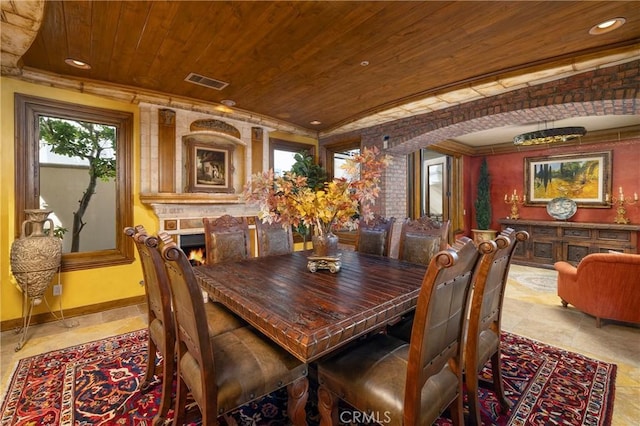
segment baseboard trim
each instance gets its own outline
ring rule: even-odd
[[[146,303],[146,297],[142,295],[125,299],[121,299],[102,303],[63,310],[64,318],[71,318],[84,315],[98,313],[112,309]],[[33,315],[31,319],[30,325],[42,324],[57,321],[50,311]],[[21,328],[23,324],[23,318],[21,317],[0,322],[0,332]]]

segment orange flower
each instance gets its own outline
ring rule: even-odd
[[[325,183],[323,189],[315,191],[307,186],[306,177],[287,172],[282,176],[275,176],[273,170],[253,175],[244,188],[243,194],[247,203],[259,205],[259,218],[265,222],[288,222],[297,227],[301,224],[313,228],[316,235],[325,235],[335,227],[342,229],[357,229],[359,217],[363,217],[366,221],[373,216],[371,208],[380,192],[379,184],[382,173],[392,161],[389,155],[380,155],[379,148],[364,148],[360,153],[347,160],[343,167],[349,178],[337,178]]]

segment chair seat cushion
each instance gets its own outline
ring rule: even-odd
[[[216,302],[210,301],[204,305],[207,318],[209,336],[212,337],[247,325],[248,324],[238,317],[221,304]]]
[[[256,399],[307,375],[307,364],[300,361],[250,327],[242,327],[211,338],[214,351],[215,372],[218,389],[218,399],[217,403],[219,415],[225,413],[252,400]],[[180,361],[180,373],[191,391],[194,398],[199,404],[203,403],[201,393],[202,387],[198,363],[188,352]]]
[[[377,334],[364,341],[358,342],[335,356],[318,362],[318,379],[320,384],[324,385],[342,399],[368,414],[373,413],[386,424],[397,425],[402,424],[409,345],[405,342],[385,334]],[[445,406],[456,398],[458,390],[458,381],[456,376],[446,365],[440,372],[432,376],[423,387],[420,414],[420,424],[431,425],[440,414],[438,407]]]

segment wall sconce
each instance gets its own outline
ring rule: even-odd
[[[389,136],[387,135],[386,134],[383,138],[383,149],[388,149],[389,145]]]

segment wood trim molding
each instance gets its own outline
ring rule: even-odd
[[[131,177],[133,173],[133,156],[132,152],[134,119],[132,113],[66,102],[48,98],[44,98],[16,93],[14,99],[16,137],[15,144],[15,161],[16,167],[14,196],[16,201],[15,208],[15,238],[19,237],[25,209],[39,207],[40,186],[38,148],[39,117],[49,115],[66,119],[90,121],[112,125],[118,128],[116,192],[116,221],[115,225],[116,235],[116,247],[112,249],[70,253],[62,253],[62,272],[132,263],[135,259],[132,241],[121,230],[132,223],[133,217]]]
[[[85,315],[98,313],[113,309],[142,304],[146,304],[146,297],[143,295],[124,299],[116,300],[98,304],[82,306],[75,308],[64,310],[64,318],[66,319]],[[55,317],[49,312],[36,314],[31,317],[30,326],[58,321],[59,319]],[[23,324],[23,318],[14,318],[16,319],[5,320],[0,323],[0,332],[21,328]]]
[[[164,193],[172,193],[176,191],[175,184],[176,138],[176,115],[175,111],[168,109],[158,109],[158,170],[159,176],[158,178],[159,192]]]
[[[607,142],[621,142],[636,139],[640,139],[640,125],[611,130],[595,131],[588,133],[584,136],[571,141],[559,144],[536,145],[522,146],[516,146],[511,143],[507,143],[472,149],[472,154],[463,153],[472,156],[484,156],[497,154],[501,154],[531,150],[538,150],[545,147],[564,147],[582,145],[589,145]]]

